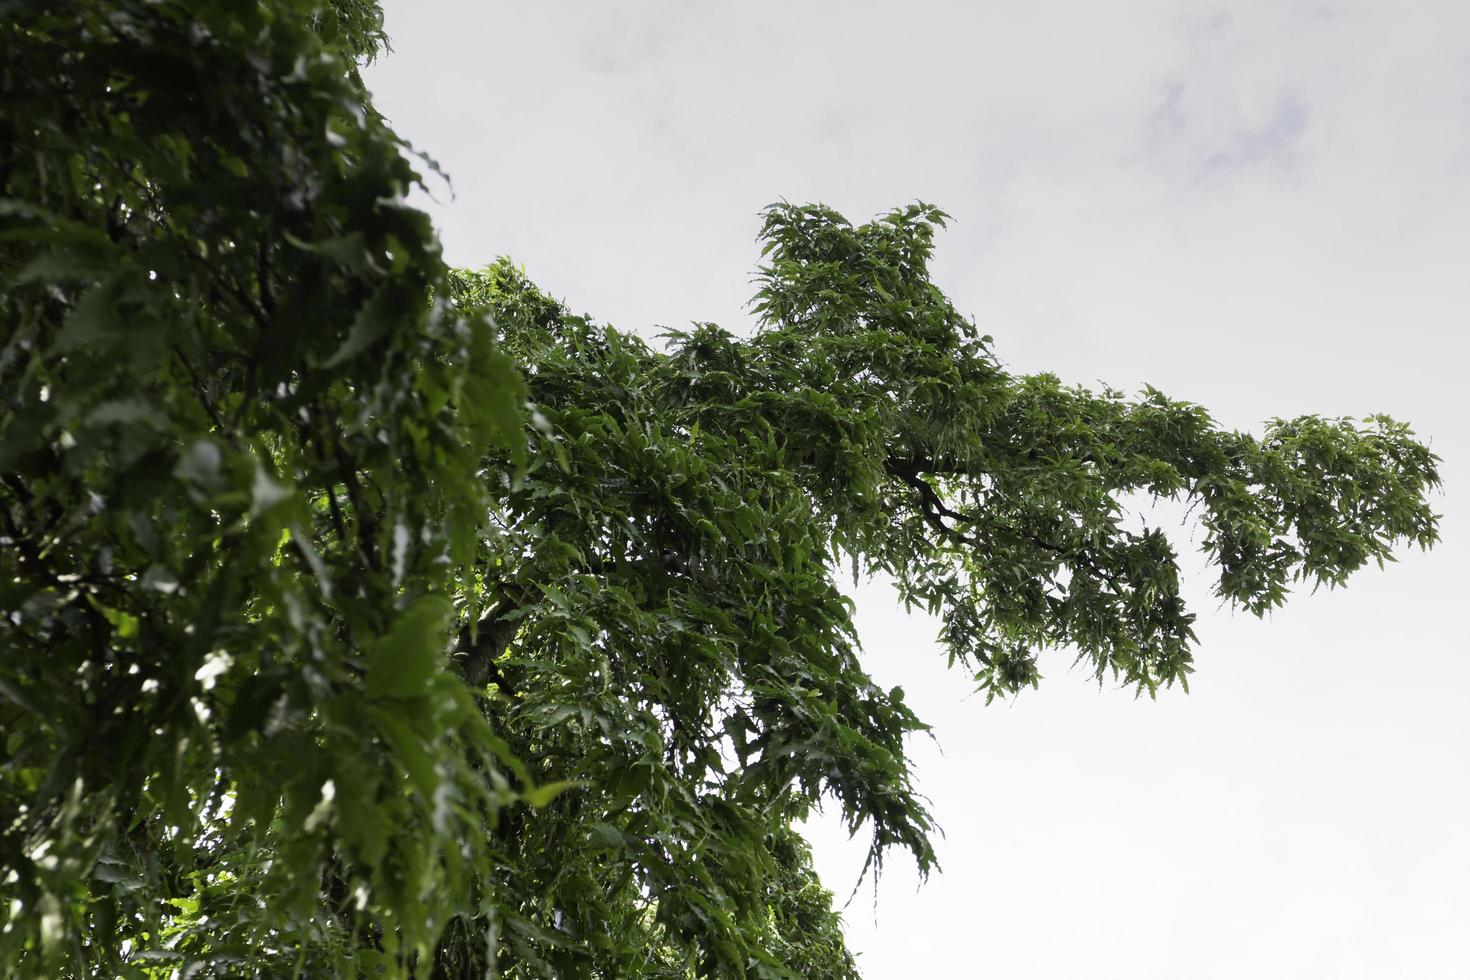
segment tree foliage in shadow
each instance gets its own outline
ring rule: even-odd
[[[491,494],[476,472],[483,446],[513,444],[525,391],[487,323],[452,307],[432,224],[403,200],[418,179],[401,141],[365,107],[352,63],[315,32],[353,27],[309,5],[102,1],[5,5],[0,22],[0,324],[0,445],[3,619],[0,623],[0,853],[7,907],[0,909],[0,971],[10,975],[134,975],[177,967],[225,974],[364,971],[429,955],[448,915],[495,865],[483,833],[515,795],[516,769],[465,686],[441,668]]]

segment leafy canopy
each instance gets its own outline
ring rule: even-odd
[[[442,670],[444,640],[491,495],[477,473],[480,453],[515,427],[524,390],[486,323],[449,305],[438,243],[427,217],[403,202],[417,178],[401,141],[365,106],[349,62],[315,32],[345,24],[307,4],[117,3],[5,4],[0,23],[0,393],[0,513],[6,538],[0,552],[0,739],[1,973],[18,975],[137,975],[146,964],[210,963],[222,976],[245,964],[320,958],[341,973],[429,954],[445,922],[494,866],[485,847],[467,847],[512,797],[503,750],[470,690]]]
[[[1137,399],[1009,373],[927,274],[941,211],[915,204],[856,227],[822,206],[767,208],[754,335],[742,339],[709,324],[670,334],[659,346],[570,313],[505,261],[474,273],[446,269],[429,219],[403,202],[417,178],[411,154],[369,105],[355,66],[384,43],[377,7],[363,3],[71,0],[43,7],[0,1],[0,650],[0,970],[13,975],[753,976],[850,977],[857,971],[794,823],[824,804],[870,835],[873,866],[898,847],[933,869],[932,824],[904,753],[923,722],[864,673],[840,574],[890,576],[904,601],[937,612],[948,657],[993,698],[1037,685],[1039,651],[1059,647],[1141,693],[1188,680],[1194,637],[1169,539],[1130,521],[1125,503],[1140,494],[1190,502],[1223,598],[1258,614],[1282,603],[1295,579],[1335,585],[1403,543],[1433,544],[1436,458],[1391,418],[1273,420],[1259,437],[1220,429],[1204,410],[1149,389]]]

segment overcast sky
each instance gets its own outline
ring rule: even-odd
[[[393,52],[366,75],[382,111],[453,177],[432,206],[452,263],[476,267],[506,253],[572,308],[639,332],[709,320],[745,332],[759,208],[776,199],[826,202],[856,220],[918,198],[943,206],[956,222],[938,241],[935,278],[1016,371],[1052,370],[1071,381],[1135,388],[1146,382],[1209,407],[1224,424],[1251,430],[1273,415],[1388,413],[1411,422],[1444,458],[1443,546],[1357,577],[1346,591],[1302,594],[1265,622],[1218,607],[1185,527],[1176,540],[1192,578],[1200,644],[1191,695],[1172,690],[1153,703],[1085,680],[1062,653],[1044,658],[1041,689],[989,707],[943,666],[931,623],[899,614],[882,582],[857,590],[867,668],[883,685],[901,684],[938,739],[913,745],[919,779],[944,830],[941,873],[919,888],[910,865],[895,859],[875,895],[867,883],[846,911],[850,941],[869,978],[1456,978],[1470,977],[1470,510],[1465,504],[1470,308],[1470,2],[1446,1],[849,3],[386,2]],[[864,850],[829,821],[809,826],[825,882],[846,899]]]

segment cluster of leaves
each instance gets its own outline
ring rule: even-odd
[[[1011,376],[990,355],[989,345],[929,281],[926,266],[943,212],[918,204],[856,229],[827,208],[781,206],[768,209],[764,235],[769,256],[757,304],[767,329],[744,348],[760,360],[766,403],[781,407],[771,424],[790,431],[817,424],[801,446],[813,496],[831,516],[835,545],[896,580],[904,600],[940,614],[951,661],[965,664],[992,696],[1014,693],[1037,680],[1035,654],[1046,647],[1070,647],[1103,678],[1110,675],[1143,691],[1187,680],[1192,617],[1180,599],[1177,555],[1159,529],[1130,530],[1129,500],[1137,495],[1188,500],[1208,534],[1202,548],[1219,570],[1218,595],[1259,615],[1282,602],[1293,579],[1335,585],[1370,561],[1383,563],[1401,541],[1428,547],[1437,539],[1436,518],[1425,498],[1438,483],[1437,458],[1392,418],[1274,420],[1261,438],[1218,428],[1204,409],[1148,389],[1139,400],[1063,385],[1054,375]]]
[[[872,823],[874,860],[892,845],[908,847],[926,870],[933,864],[928,815],[911,787],[903,739],[923,727],[895,691],[880,691],[860,668],[849,608],[831,575],[830,524],[818,511],[787,446],[805,435],[738,410],[744,379],[731,377],[733,400],[706,394],[700,366],[564,312],[504,263],[481,274],[456,276],[460,304],[491,309],[505,350],[523,364],[540,420],[526,429],[532,445],[526,474],[504,494],[482,557],[485,615],[460,643],[467,678],[496,691],[496,723],[537,780],[574,780],[585,784],[534,818],[505,824],[510,896],[525,896],[516,913],[537,924],[540,934],[514,951],[569,975],[599,964],[636,974],[649,972],[648,951],[668,946],[687,952],[700,976],[734,965],[760,974],[787,975],[770,951],[776,941],[768,884],[805,866],[779,847],[791,825],[824,796],[836,799],[852,826]]]
[[[377,23],[353,5],[98,1],[4,4],[0,24],[0,393],[0,606],[0,888],[0,973],[20,975],[140,975],[150,963],[166,971],[351,973],[428,956],[445,923],[493,866],[484,832],[522,787],[469,688],[443,669],[456,610],[490,496],[478,473],[480,452],[517,428],[524,390],[486,323],[449,305],[437,240],[426,216],[403,203],[416,177],[402,143],[364,105],[351,62],[320,37]]]
[[[838,569],[891,576],[905,601],[939,613],[948,654],[994,697],[1036,684],[1038,651],[1058,646],[1141,691],[1187,679],[1193,637],[1173,549],[1160,531],[1133,528],[1123,502],[1142,492],[1195,505],[1223,596],[1259,614],[1281,602],[1296,577],[1334,584],[1404,542],[1433,543],[1435,458],[1391,419],[1274,421],[1261,438],[1219,429],[1202,409],[1150,391],[1137,400],[1009,373],[928,277],[939,211],[918,204],[857,227],[821,206],[767,209],[756,334],[743,340],[709,324],[670,335],[661,347],[571,314],[504,262],[478,272],[449,272],[426,217],[403,203],[417,179],[405,147],[368,105],[355,66],[383,46],[380,14],[370,2],[70,0],[45,6],[0,0],[0,645],[0,967],[14,975],[856,976],[835,912],[792,825],[823,804],[872,834],[872,865],[898,847],[933,868],[932,824],[906,763],[905,740],[925,729],[896,690],[880,690],[864,672]]]

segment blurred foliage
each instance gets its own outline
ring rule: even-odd
[[[504,261],[477,273],[447,270],[428,217],[404,203],[417,178],[413,156],[368,104],[356,67],[385,46],[380,12],[370,3],[88,0],[39,5],[0,0],[0,846],[0,971],[13,976],[856,976],[796,823],[824,804],[870,836],[873,869],[896,847],[933,869],[932,825],[905,758],[905,739],[926,729],[896,690],[880,690],[864,672],[840,574],[891,576],[904,602],[938,613],[949,658],[993,698],[1037,684],[1037,653],[1059,647],[1142,693],[1188,679],[1194,641],[1174,550],[1158,529],[1136,528],[1124,503],[1139,494],[1191,502],[1224,598],[1259,614],[1283,602],[1294,579],[1334,585],[1402,543],[1433,544],[1436,458],[1390,418],[1275,420],[1260,437],[1220,429],[1202,409],[1149,390],[1137,399],[1007,372],[926,271],[942,212],[917,204],[856,227],[825,207],[774,206],[765,213],[756,334],[743,340],[709,324],[669,335],[660,347],[570,313]]]

